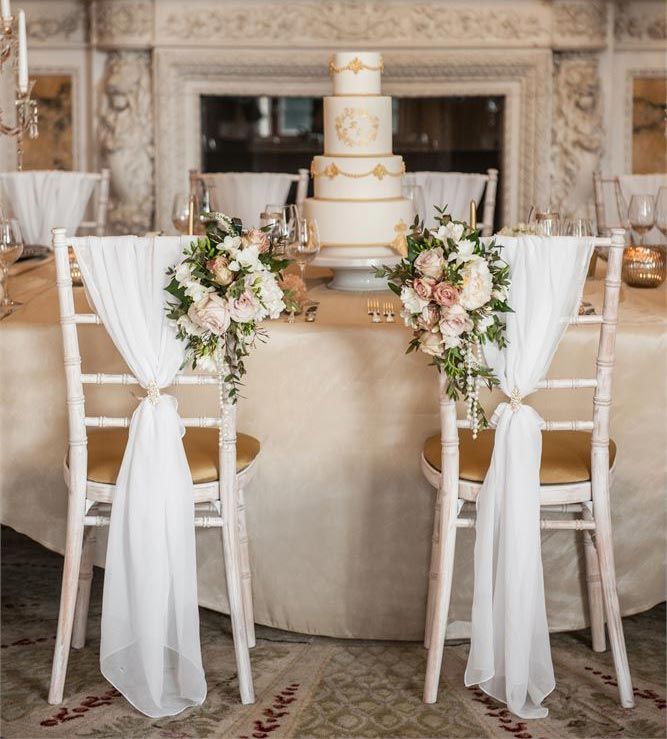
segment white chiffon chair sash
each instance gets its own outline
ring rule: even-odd
[[[293,175],[282,173],[231,173],[210,173],[203,175],[204,181],[209,185],[214,185],[215,189],[212,195],[212,204],[214,208],[231,216],[240,218],[245,228],[257,227],[259,223],[260,213],[264,211],[267,204],[284,204],[288,198],[290,188],[294,179]]]
[[[421,186],[423,190],[426,210],[426,224],[429,229],[436,226],[434,205],[440,207],[446,204],[448,213],[455,220],[468,221],[470,200],[474,200],[476,204],[480,205],[488,177],[483,174],[475,174],[451,172],[433,172],[424,171],[405,174],[406,182]]]
[[[109,530],[103,600],[100,659],[102,673],[138,710],[151,717],[171,716],[206,699],[206,685],[200,650],[192,480],[182,441],[184,432],[175,397],[160,393],[160,388],[170,385],[184,360],[184,348],[165,312],[166,269],[178,261],[187,238],[165,237],[158,239],[132,237],[71,239],[88,293],[118,351],[147,393],[132,415],[127,444],[115,488]]]
[[[492,421],[496,428],[492,460],[477,500],[471,647],[465,677],[466,685],[478,684],[487,694],[507,704],[509,709],[521,718],[543,718],[548,712],[540,703],[555,687],[546,614],[540,544],[540,508],[541,416],[522,401],[546,374],[569,318],[577,312],[592,248],[592,241],[571,238],[495,237],[504,246],[503,257],[510,266],[511,282],[509,303],[515,312],[507,315],[507,348],[485,347],[485,358],[499,379],[501,390],[512,400],[499,404]]]
[[[89,200],[95,186],[95,181],[89,173],[79,172],[47,171],[31,171],[5,173],[0,175],[0,181],[9,203],[21,228],[24,242],[31,245],[51,245],[51,228],[58,226],[66,227],[67,236],[73,236],[81,223]]]

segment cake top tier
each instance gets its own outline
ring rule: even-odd
[[[381,94],[381,76],[384,66],[382,56],[379,52],[338,52],[333,55],[329,63],[329,70],[333,83],[333,95],[338,96],[343,95],[374,96]]]

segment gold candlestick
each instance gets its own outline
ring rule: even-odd
[[[469,224],[471,229],[476,230],[477,228],[477,221],[476,204],[474,200],[470,200],[470,215]]]

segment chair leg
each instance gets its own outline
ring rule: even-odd
[[[634,700],[632,683],[627,656],[617,591],[608,496],[605,496],[599,504],[596,497],[594,511],[596,526],[596,546],[599,563],[609,639],[611,647],[617,679],[620,701],[621,705],[626,708],[634,708]]]
[[[432,619],[428,636],[429,644],[423,700],[424,703],[436,703],[442,662],[453,574],[456,533],[457,499],[454,491],[443,495],[438,535],[440,544],[438,548],[437,567]]]
[[[249,550],[249,543],[247,531],[246,516],[246,508],[243,488],[239,487],[238,494],[239,529],[240,547],[241,580],[244,611],[248,644],[249,648],[253,648],[256,644],[252,590],[252,583]]]
[[[430,634],[433,618],[433,614],[435,599],[435,588],[437,580],[437,573],[439,534],[439,523],[441,507],[441,492],[439,488],[436,492],[436,501],[434,517],[430,562],[428,580],[428,590],[426,610],[426,620],[424,638],[424,646],[427,650],[430,645]]]
[[[589,612],[591,627],[592,650],[596,652],[604,652],[606,648],[604,608],[599,562],[594,539],[593,531],[584,531],[584,546]],[[592,511],[584,504],[583,509],[584,519],[593,520]]]
[[[87,625],[91,588],[93,576],[93,567],[95,536],[95,527],[89,527],[84,533],[81,563],[73,624],[72,643],[72,648],[79,649],[85,647]]]
[[[58,704],[62,702],[71,641],[82,551],[84,524],[84,499],[78,500],[70,493],[63,574],[59,615],[48,702],[52,704]]]
[[[223,499],[223,525],[222,530],[225,572],[239,684],[242,704],[253,704],[255,700],[244,611],[241,578],[238,507],[236,485],[232,483],[233,493],[225,493]]]

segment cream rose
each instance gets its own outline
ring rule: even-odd
[[[456,337],[467,331],[470,331],[473,327],[473,323],[466,311],[460,304],[455,304],[445,310],[440,323],[440,331],[444,337]]]
[[[227,301],[214,293],[210,293],[201,300],[192,304],[188,312],[188,316],[193,323],[214,334],[220,336],[226,332],[230,324],[230,313]]]
[[[456,303],[459,297],[459,292],[451,283],[441,282],[434,286],[432,297],[439,305],[447,307],[451,306]]]
[[[247,323],[253,320],[259,309],[259,302],[251,290],[246,289],[239,297],[230,301],[229,311],[231,319],[238,323]]]
[[[426,300],[430,298],[436,281],[431,277],[416,278],[413,283],[413,288],[419,297]]]
[[[425,353],[432,356],[441,357],[443,353],[443,338],[439,332],[425,331],[419,337],[420,350]]]
[[[255,228],[251,228],[242,237],[241,242],[244,248],[251,246],[256,246],[260,254],[268,251],[269,247],[269,238],[267,233]]]
[[[440,316],[438,308],[432,305],[427,305],[422,311],[417,321],[417,324],[419,328],[427,330],[432,330],[438,323]]]
[[[466,264],[462,271],[463,282],[459,300],[460,304],[467,310],[475,310],[483,306],[490,300],[493,283],[492,277],[487,264],[483,259],[477,259],[471,261]]]
[[[429,249],[419,254],[414,263],[415,268],[425,277],[431,277],[437,279],[441,277],[444,265],[445,264],[443,251],[441,246],[433,249]]]
[[[228,286],[233,280],[233,274],[229,267],[229,260],[224,256],[221,255],[207,261],[206,266],[213,276],[213,281],[222,286]]]

